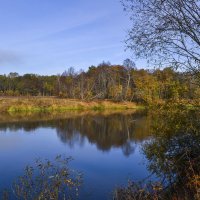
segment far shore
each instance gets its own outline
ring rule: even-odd
[[[71,99],[52,97],[35,97],[29,96],[31,97],[0,97],[0,112],[6,112],[10,113],[17,112],[56,112],[77,111],[87,111],[92,110],[90,111],[107,110],[120,110],[137,109],[141,109],[145,107],[143,107],[131,102],[116,102],[108,100],[101,100],[85,101],[77,99]]]

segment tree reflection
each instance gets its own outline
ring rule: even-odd
[[[154,120],[152,124],[151,130],[152,134],[152,139],[145,143],[143,150],[146,156],[149,161],[148,166],[149,170],[154,173],[164,181],[166,186],[165,195],[169,195],[177,196],[178,199],[196,199],[200,198],[200,114],[199,110],[178,109],[172,108],[163,109],[157,110],[152,112],[151,115]]]
[[[128,112],[106,113],[87,113],[83,114],[81,113],[77,114],[71,113],[65,116],[54,117],[46,115],[46,116],[41,115],[32,117],[31,116],[27,117],[31,120],[26,119],[26,117],[20,120],[10,122],[9,118],[3,119],[0,125],[0,130],[9,131],[15,131],[23,129],[27,132],[30,132],[39,128],[51,128],[56,129],[57,135],[62,142],[66,144],[71,148],[77,145],[83,146],[87,140],[90,144],[95,144],[98,149],[102,151],[109,151],[113,148],[120,148],[124,155],[128,156],[134,153],[135,148],[138,142],[140,143],[147,138],[149,129],[149,119],[144,112],[132,112]],[[14,119],[12,115],[12,120]]]
[[[146,138],[139,137],[135,131],[137,126],[137,122],[134,122],[136,118],[138,121],[142,120],[144,124],[146,121],[146,116],[140,116],[133,114],[128,115],[116,114],[106,116],[99,114],[101,115],[91,116],[89,115],[81,117],[68,119],[59,122],[57,128],[57,133],[62,142],[69,144],[72,148],[78,141],[82,146],[86,138],[91,144],[95,144],[99,150],[108,151],[112,148],[121,148],[124,154],[124,155],[128,156],[134,152],[135,147],[136,143],[141,141]]]
[[[145,180],[140,182],[130,182],[127,187],[118,188],[115,190],[113,198],[116,200],[122,200],[126,199],[135,200],[163,200],[173,199],[188,200],[192,199],[196,200],[200,199],[200,109],[186,109],[185,107],[168,104],[161,108],[157,108],[150,111],[149,110],[148,117],[151,121],[150,129],[151,137],[143,145],[143,151],[148,161],[147,166],[150,171],[153,174],[157,175],[157,178],[149,181]]]

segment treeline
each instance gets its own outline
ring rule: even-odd
[[[169,67],[168,68],[151,70],[140,69],[136,69],[133,62],[128,59],[124,62],[124,65],[113,65],[104,62],[97,66],[91,66],[85,73],[84,71],[76,72],[74,68],[70,68],[61,75],[44,76],[33,74],[26,74],[21,76],[17,73],[11,73],[7,75],[0,75],[0,96],[56,96],[69,98],[86,100],[101,99],[109,99],[117,101],[131,101],[148,103],[165,100],[196,99],[200,97],[200,89],[199,85],[193,76],[188,73],[182,72],[178,72]]]

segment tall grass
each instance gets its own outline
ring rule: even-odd
[[[78,110],[109,110],[107,109],[114,110],[119,110],[134,109],[139,108],[136,104],[128,102],[119,102],[105,101],[107,100],[101,101],[94,101],[88,102],[84,101],[60,98],[48,97],[50,98],[44,97],[45,98],[39,97],[22,97],[18,98],[1,98],[0,101],[0,112],[10,112],[8,113],[16,112],[54,112],[52,111],[63,112],[73,110],[73,111]]]

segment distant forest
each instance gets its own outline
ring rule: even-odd
[[[76,72],[74,68],[70,68],[61,75],[44,76],[35,74],[25,74],[22,76],[17,73],[13,72],[7,75],[0,75],[0,96],[54,96],[84,100],[103,99],[108,99],[116,101],[131,101],[145,103],[158,102],[164,100],[180,100],[184,99],[189,100],[193,100],[200,97],[200,89],[198,80],[188,72],[179,72],[170,67],[162,69],[146,70],[148,69],[136,69],[134,64],[131,60],[127,59],[123,65],[112,65],[109,63],[104,62],[96,66],[91,66],[85,73],[84,71]]]

